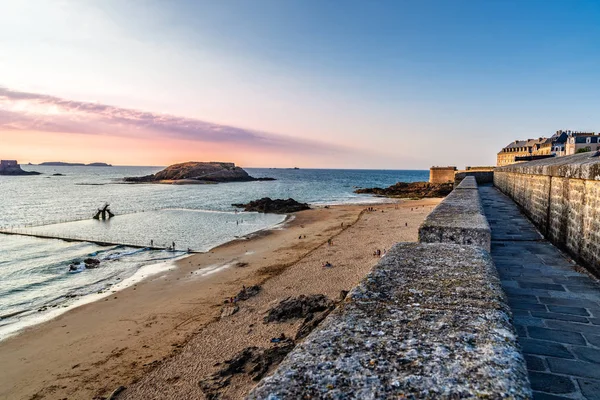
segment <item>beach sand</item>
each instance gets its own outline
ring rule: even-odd
[[[156,275],[101,300],[78,307],[52,320],[28,329],[0,343],[0,399],[78,399],[105,398],[120,385],[128,388],[118,397],[130,399],[172,399],[205,398],[198,383],[219,368],[215,366],[249,346],[270,347],[270,339],[281,334],[294,337],[301,321],[264,324],[261,319],[270,306],[290,296],[305,294],[324,294],[333,299],[337,298],[341,290],[350,290],[379,260],[371,254],[377,249],[388,249],[398,241],[416,241],[418,226],[440,199],[426,199],[374,205],[376,212],[362,212],[367,205],[343,205],[298,212],[283,228],[260,232],[247,239],[230,242],[207,253],[194,255],[178,261],[177,267]],[[262,285],[260,294],[239,304],[239,312],[220,320],[224,300],[236,295],[243,286]],[[224,398],[241,398],[256,383],[240,375],[223,392]],[[332,262],[333,268],[322,268],[324,261]],[[326,244],[333,237],[333,247]]]

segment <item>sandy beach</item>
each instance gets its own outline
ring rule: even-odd
[[[416,241],[418,226],[440,199],[427,199],[374,205],[376,212],[364,212],[366,205],[343,205],[298,212],[281,228],[261,232],[249,238],[228,243],[207,253],[194,255],[180,260],[174,267],[103,299],[74,309],[52,320],[28,329],[16,336],[0,342],[0,399],[105,399],[119,386],[127,387],[117,398],[136,399],[172,399],[205,398],[198,382],[218,369],[218,365],[248,346],[269,347],[271,338],[283,335],[294,337],[301,321],[264,324],[262,320],[268,308],[290,296],[322,294],[336,300],[341,290],[351,290],[378,260],[372,251],[386,249],[401,241]],[[239,304],[239,311],[232,316],[220,318],[224,300],[236,295],[242,286],[261,285],[260,294]],[[239,399],[255,384],[248,377],[234,377],[222,393],[223,398]],[[332,262],[333,268],[322,268],[325,261]],[[326,244],[331,237],[333,246]]]

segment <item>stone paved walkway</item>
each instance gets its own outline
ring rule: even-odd
[[[540,235],[533,225],[520,211],[513,201],[491,186],[481,186],[480,191],[486,216],[492,230],[491,254],[496,265],[513,312],[515,325],[526,360],[535,400],[584,399],[600,400],[600,285],[586,274],[577,272],[573,261]]]

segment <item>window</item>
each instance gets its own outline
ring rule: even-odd
[[[591,143],[591,139],[589,136],[587,139],[586,137],[586,142],[587,144]]]

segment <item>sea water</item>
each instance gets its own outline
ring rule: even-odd
[[[365,203],[382,200],[368,195],[354,194],[356,187],[385,187],[400,181],[410,182],[428,180],[428,171],[282,169],[246,169],[253,177],[274,177],[276,181],[266,181],[194,185],[124,184],[121,179],[126,176],[142,176],[160,171],[162,167],[63,167],[23,166],[23,168],[43,172],[38,176],[0,176],[0,230],[75,239],[79,241],[70,241],[0,234],[0,339],[18,330],[15,326],[26,326],[99,293],[107,293],[130,281],[142,271],[159,271],[172,265],[168,261],[184,256],[188,250],[207,251],[216,246],[260,230],[275,227],[286,218],[280,215],[238,212],[231,203],[243,203],[264,197],[279,198],[292,198],[315,205],[350,203]],[[116,217],[108,221],[98,221],[91,218],[107,202]],[[101,261],[98,268],[86,269],[82,260],[92,257]],[[150,245],[150,241],[157,247],[167,247],[175,243],[175,251],[131,247]],[[91,242],[114,243],[101,246]],[[69,271],[69,265],[75,265],[75,271]],[[153,268],[159,264],[165,268]]]

